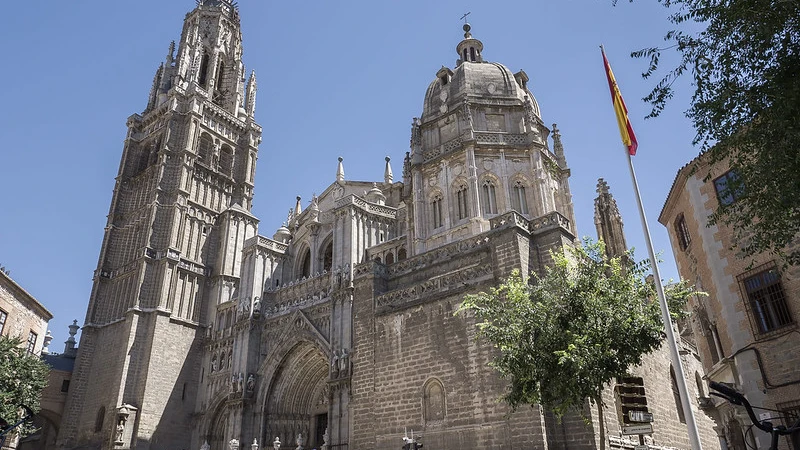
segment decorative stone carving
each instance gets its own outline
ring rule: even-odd
[[[229,441],[229,450],[239,450],[239,447],[240,445],[238,440],[234,438]]]
[[[201,446],[200,450],[210,450],[210,445],[206,440],[202,446]]]
[[[251,373],[248,376],[246,384],[247,393],[250,394],[254,393],[256,382],[255,375]]]

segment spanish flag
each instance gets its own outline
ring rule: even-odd
[[[610,66],[603,49],[601,45],[601,50],[613,104],[617,119],[619,129],[623,143],[631,156],[635,155],[638,147],[638,144],[628,116],[628,112],[622,96]]]

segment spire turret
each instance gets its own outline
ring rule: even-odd
[[[336,181],[339,182],[343,182],[345,178],[345,175],[343,165],[343,159],[344,158],[340,157],[338,159],[338,163],[336,175]]]
[[[623,228],[623,224],[617,204],[610,192],[608,184],[603,178],[598,178],[597,191],[598,195],[595,201],[595,212],[594,217],[598,238],[604,240],[606,255],[610,257],[618,257],[624,255],[627,249]]]
[[[251,117],[254,117],[256,103],[257,83],[256,76],[256,72],[252,71],[251,75],[248,81],[247,90],[246,105],[245,105],[247,114]]]
[[[459,65],[463,62],[483,62],[482,55],[483,45],[481,41],[473,37],[471,33],[471,26],[468,22],[463,25],[464,35],[464,39],[458,44],[456,49],[459,56],[459,60],[457,60],[456,65]]]
[[[385,161],[384,182],[387,184],[391,184],[393,181],[393,176],[392,169],[390,163],[390,158],[391,157],[387,156],[385,157]]]
[[[552,127],[553,149],[557,161],[560,168],[565,169],[567,165],[565,157],[563,145],[561,139],[560,131],[557,127],[557,124],[554,123]]]

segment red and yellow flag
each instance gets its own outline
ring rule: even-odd
[[[620,91],[604,51],[601,46],[601,52],[603,57],[604,65],[612,98],[613,104],[617,119],[619,129],[623,144],[627,147],[630,155],[635,155],[638,147],[638,143],[630,122],[627,109]]]

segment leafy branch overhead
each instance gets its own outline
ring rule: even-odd
[[[800,121],[800,2],[793,0],[766,1],[738,0],[658,0],[665,6],[674,10],[669,19],[677,28],[666,33],[667,46],[646,48],[632,53],[633,57],[648,59],[644,79],[660,73],[660,78],[645,100],[653,106],[649,117],[658,117],[674,94],[674,82],[681,76],[690,75],[694,89],[687,115],[692,121],[696,132],[695,141],[707,155],[710,163],[727,162],[738,176],[739,186],[733,186],[744,194],[741,200],[718,208],[710,219],[731,226],[736,234],[737,248],[746,256],[766,252],[784,257],[785,262],[792,264],[800,263],[800,248],[791,246],[800,238],[800,130],[797,125]],[[664,69],[661,58],[666,50],[676,51],[680,60],[672,67]]]
[[[649,262],[632,263],[631,254],[618,258],[606,258],[603,243],[588,243],[583,247],[567,247],[565,253],[553,253],[554,264],[541,277],[533,273],[532,280],[525,281],[518,271],[513,273],[504,283],[488,292],[466,296],[457,313],[475,315],[480,336],[491,342],[498,352],[492,364],[510,384],[504,398],[512,407],[539,404],[560,416],[571,409],[580,410],[586,399],[598,400],[603,389],[613,378],[625,375],[631,367],[641,363],[642,356],[658,348],[663,340],[663,328],[654,286],[644,279],[650,268]],[[667,286],[667,295],[675,318],[684,314],[686,300],[696,292],[684,282]]]

